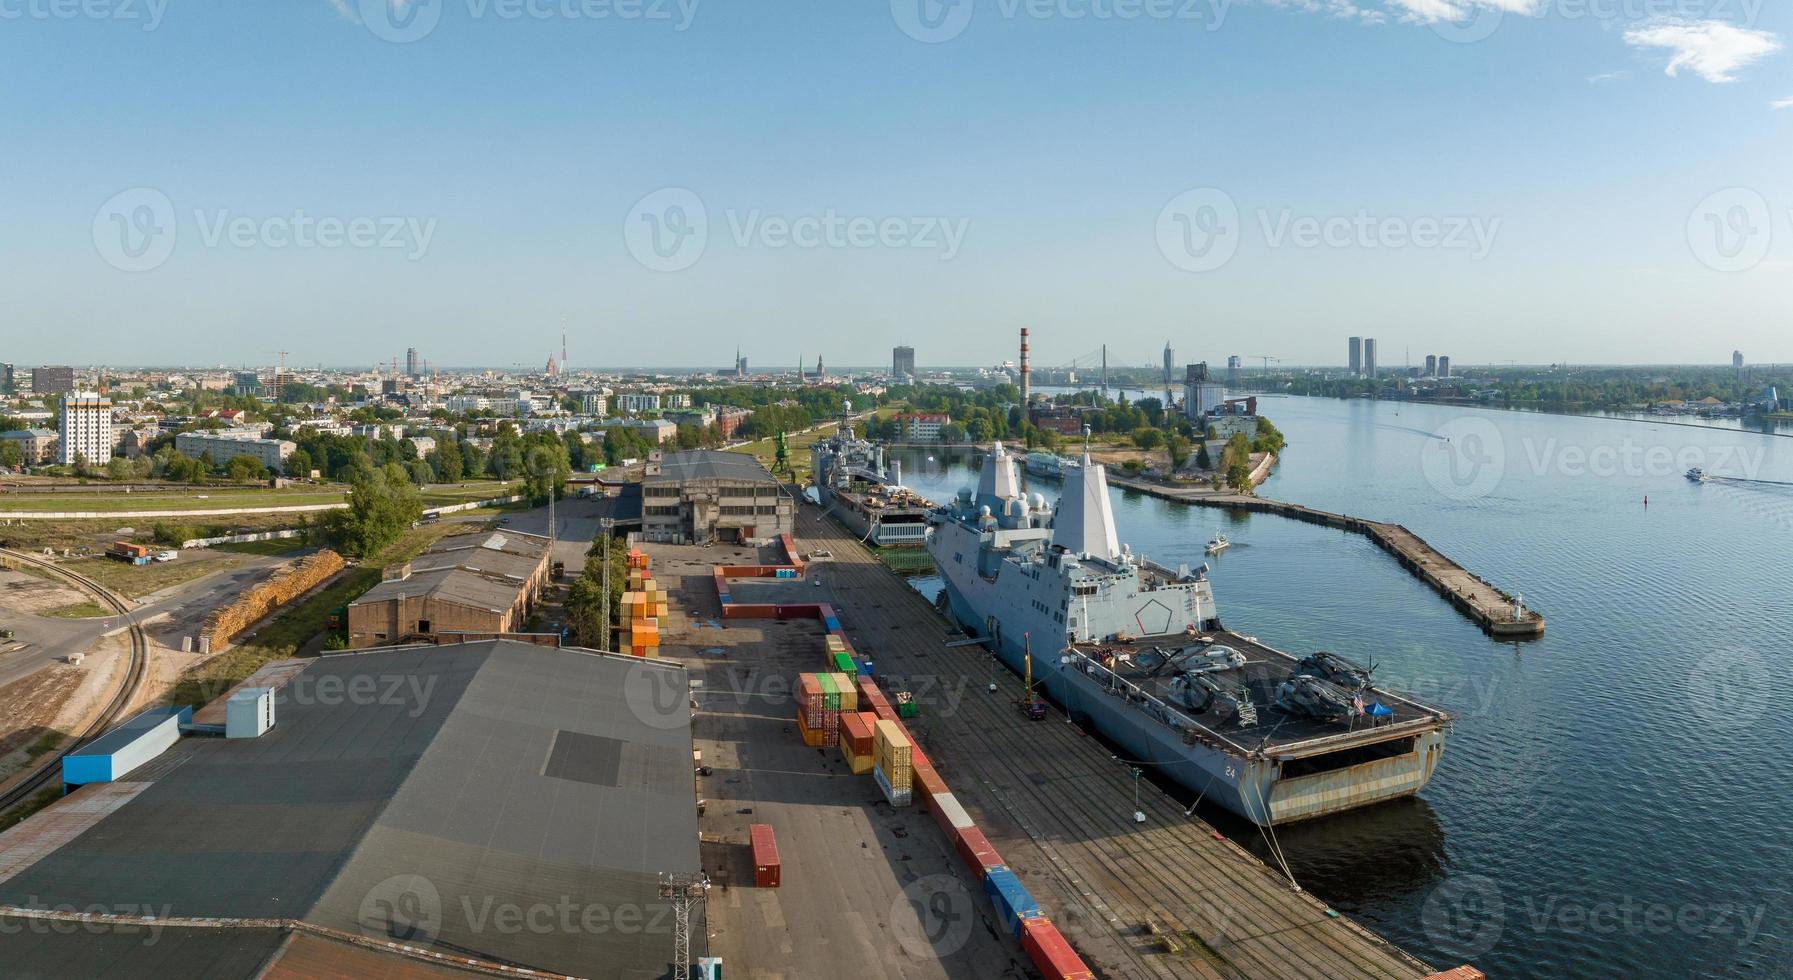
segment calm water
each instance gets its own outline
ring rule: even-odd
[[[1495,643],[1363,538],[1268,516],[1232,515],[1115,491],[1122,540],[1165,565],[1203,562],[1202,544],[1221,526],[1236,545],[1212,564],[1216,595],[1226,624],[1293,652],[1325,648],[1376,665],[1377,680],[1447,707],[1459,717],[1438,774],[1419,798],[1278,831],[1278,840],[1302,885],[1437,966],[1471,963],[1498,977],[1793,976],[1793,684],[1785,673],[1793,664],[1793,441],[1744,432],[1590,418],[1321,399],[1268,398],[1259,407],[1287,433],[1290,449],[1262,493],[1350,514],[1402,522],[1483,577],[1524,597],[1548,616],[1548,636],[1526,644]],[[976,479],[968,459],[904,458],[905,483],[938,500]],[[1681,474],[1691,466],[1760,482],[1689,483]],[[1225,829],[1269,854],[1254,830],[1235,823]]]

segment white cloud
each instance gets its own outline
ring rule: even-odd
[[[1682,67],[1688,68],[1710,82],[1725,83],[1736,81],[1737,72],[1782,49],[1780,39],[1773,33],[1740,27],[1718,20],[1694,21],[1675,19],[1659,19],[1625,31],[1624,39],[1631,47],[1668,49],[1673,55],[1665,69],[1668,75],[1677,76]]]
[[[1544,4],[1546,0],[1386,0],[1387,4],[1401,11],[1404,19],[1428,23],[1445,22],[1459,22],[1470,19],[1484,10],[1492,10],[1505,14],[1534,15]]]
[[[339,16],[346,20],[353,22],[358,22],[359,18],[349,4],[348,0],[328,0],[331,6]]]
[[[1618,70],[1593,75],[1588,77],[1587,81],[1592,84],[1600,84],[1628,80],[1633,76],[1629,70]]]
[[[1777,111],[1786,109],[1793,108],[1793,97],[1790,97],[1772,101],[1770,104],[1772,109]]]

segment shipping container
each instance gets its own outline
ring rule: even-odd
[[[936,822],[950,839],[954,830],[975,826],[974,822],[952,793],[948,792],[929,797],[927,803],[932,809]]]
[[[833,655],[833,666],[835,671],[851,675],[857,675],[857,668],[851,655],[843,652]]]
[[[1047,917],[1040,916],[1023,920],[1021,926],[1021,946],[1046,980],[1093,980],[1094,973],[1081,959]]]
[[[995,906],[999,917],[1009,931],[1019,936],[1023,920],[1042,915],[1040,907],[1012,870],[1006,867],[999,867],[988,870],[984,881],[985,891]]]
[[[863,713],[842,714],[841,723],[842,738],[848,742],[854,755],[865,757],[869,761],[873,756],[875,745],[874,727],[876,719],[874,715]]]
[[[143,711],[97,739],[62,757],[62,779],[65,787],[118,780],[161,754],[179,741],[181,725],[192,723],[191,707],[160,707]]]
[[[981,881],[991,869],[1004,866],[1002,858],[981,830],[975,827],[957,829],[952,836],[955,849],[969,869],[973,870]]]
[[[755,870],[755,883],[757,887],[768,888],[778,888],[781,882],[781,863],[774,833],[769,824],[752,824],[750,828],[750,842]]]
[[[824,736],[820,729],[811,727],[801,710],[795,715],[801,739],[805,746],[818,747],[824,745]]]
[[[893,787],[882,770],[874,768],[873,775],[886,800],[893,806],[907,806],[913,804],[913,793],[911,789]]]
[[[1004,866],[987,870],[984,877],[986,895],[993,901],[999,920],[1019,938],[1024,925],[1029,920],[1044,917],[1044,912],[1010,867]]]
[[[848,765],[850,772],[861,775],[871,772],[874,767],[873,756],[868,752],[859,752],[855,750],[851,739],[845,730],[846,721],[853,716],[842,717],[843,729],[839,737],[838,744],[842,758]]]
[[[846,713],[858,710],[857,699],[857,691],[851,675],[844,673],[834,673],[832,677],[840,696],[840,709]]]

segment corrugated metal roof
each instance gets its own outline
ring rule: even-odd
[[[720,479],[776,485],[776,481],[768,470],[754,456],[744,453],[709,450],[692,450],[664,455],[660,463],[660,473],[656,476],[644,477],[643,483],[681,482],[708,479]]]
[[[521,582],[488,578],[478,573],[457,568],[415,572],[409,578],[384,581],[367,592],[351,606],[425,596],[435,600],[499,613],[511,607],[517,600]]]
[[[671,950],[670,917],[657,897],[657,872],[699,869],[687,677],[676,665],[499,640],[443,647],[410,647],[322,657],[278,692],[277,727],[256,740],[186,739],[163,756],[152,786],[0,886],[0,905],[86,907],[97,894],[111,904],[148,906],[160,915],[299,919],[376,938],[400,935],[410,944],[581,976],[658,977],[666,972]],[[163,961],[82,954],[76,943],[36,952],[57,976],[155,974]],[[569,903],[603,911],[601,927],[560,928],[504,930],[483,916],[492,908],[559,909]],[[615,742],[614,759],[596,767],[575,756],[550,775],[547,764],[562,739],[578,750]],[[629,929],[609,917],[620,909],[639,917]],[[704,925],[693,923],[694,952],[701,952]]]

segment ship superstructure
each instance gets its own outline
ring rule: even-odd
[[[1332,655],[1298,658],[1222,628],[1206,566],[1166,569],[1119,542],[1103,467],[1084,455],[1077,466],[1064,468],[1062,494],[1055,509],[1039,494],[1024,494],[1012,456],[997,443],[983,463],[978,486],[962,488],[951,502],[930,512],[927,547],[944,580],[942,600],[954,618],[978,636],[1010,667],[1021,674],[1030,648],[1032,673],[1046,695],[1140,762],[1153,766],[1191,790],[1259,824],[1288,823],[1415,793],[1427,783],[1441,755],[1449,715],[1371,684],[1368,672]]]
[[[850,421],[843,417],[836,433],[811,445],[811,470],[819,505],[870,544],[885,547],[920,547],[925,540],[930,502],[901,486],[901,462],[887,458],[883,445],[856,437]]]

